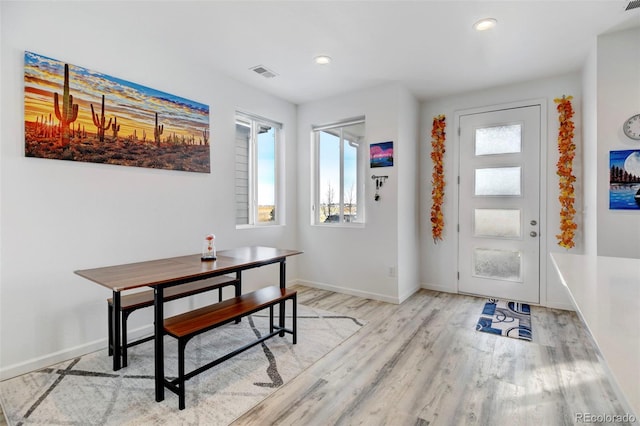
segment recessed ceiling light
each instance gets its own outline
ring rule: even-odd
[[[329,64],[332,60],[331,57],[330,57],[326,55],[319,55],[314,58],[314,61],[316,64],[323,65]]]
[[[485,18],[480,20],[473,24],[473,28],[477,31],[483,31],[491,29],[495,27],[497,23],[497,20],[493,18]]]

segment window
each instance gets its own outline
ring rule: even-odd
[[[236,226],[280,224],[278,198],[278,154],[281,124],[259,117],[244,113],[236,112],[236,167],[235,189],[236,197]]]
[[[313,218],[313,224],[332,224],[363,223],[364,219],[363,175],[363,164],[361,152],[363,144],[365,126],[364,117],[342,122],[313,128],[314,137],[315,167],[315,195],[312,206]]]

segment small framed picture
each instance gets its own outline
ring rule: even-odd
[[[389,141],[387,142],[375,143],[370,145],[370,168],[383,167],[393,167],[393,141]]]

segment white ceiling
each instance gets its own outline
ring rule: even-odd
[[[640,8],[625,12],[629,0],[567,1],[419,1],[263,1],[162,1],[137,3],[133,7],[145,8],[138,13],[118,9],[120,18],[129,17],[132,23],[153,20],[146,30],[165,48],[189,57],[189,62],[221,73],[297,104],[389,82],[400,82],[422,100],[457,93],[566,73],[580,70],[598,35],[609,31],[640,26]],[[484,16],[498,19],[497,28],[483,33],[473,31],[472,24]],[[248,69],[261,64],[278,73],[277,77],[268,80]],[[334,59],[330,65],[318,66],[311,60],[318,54],[328,54]],[[152,5],[153,19],[147,13]]]

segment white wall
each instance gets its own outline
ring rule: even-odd
[[[597,102],[598,106],[597,119],[597,226],[598,232],[597,239],[598,255],[634,258],[640,258],[640,211],[609,210],[609,150],[640,149],[639,143],[628,138],[623,134],[622,125],[625,120],[635,114],[640,113],[640,28],[598,36],[597,55]]]
[[[596,40],[594,40],[592,48],[582,70],[583,116],[583,159],[583,183],[582,187],[583,199],[583,220],[585,229],[590,230],[584,234],[584,253],[590,255],[597,255],[597,219],[597,196],[598,180],[597,169],[598,139],[597,132],[598,126],[597,65],[597,51]]]
[[[397,267],[399,301],[402,302],[420,288],[419,267],[420,252],[419,229],[420,224],[418,168],[419,160],[419,103],[408,91],[400,88],[398,116],[399,123],[395,154],[398,164],[398,203],[397,207],[398,223],[398,269]]]
[[[580,162],[581,138],[581,88],[580,77],[578,73],[500,87],[433,100],[423,103],[421,117],[421,152],[420,156],[421,208],[421,278],[423,287],[448,292],[457,292],[457,235],[456,231],[457,215],[457,189],[455,172],[457,160],[457,124],[453,120],[455,111],[536,99],[545,99],[547,113],[546,120],[547,126],[542,132],[542,142],[546,144],[546,188],[542,188],[541,197],[547,208],[541,215],[541,236],[543,244],[541,252],[541,305],[572,309],[570,301],[551,264],[547,265],[549,252],[565,250],[556,245],[555,237],[559,228],[559,206],[557,202],[558,179],[555,173],[555,166],[558,157],[557,148],[558,119],[554,98],[572,94],[575,113],[576,135],[575,140],[578,146],[578,157],[574,163],[576,175],[580,180],[582,175]],[[444,113],[447,118],[447,146],[444,160],[446,188],[443,209],[445,219],[444,240],[434,244],[431,234],[431,227],[428,213],[431,207],[431,139],[430,135],[433,117]],[[576,219],[580,228],[576,240],[576,247],[569,252],[581,252],[583,228],[581,216],[577,214]],[[579,193],[576,205],[581,210],[581,197]],[[543,172],[545,166],[543,158]]]
[[[417,283],[411,284],[412,275],[416,269],[415,260],[406,257],[399,263],[399,246],[406,243],[399,241],[399,221],[406,221],[402,226],[415,231],[416,225],[409,198],[415,194],[414,177],[409,183],[407,173],[414,169],[412,154],[416,149],[415,144],[417,104],[404,88],[393,84],[300,105],[298,111],[298,160],[299,176],[298,190],[299,236],[300,248],[306,252],[300,259],[300,279],[303,284],[396,303],[400,302],[402,297],[407,297],[411,286],[417,289]],[[365,149],[362,153],[365,164],[365,206],[366,224],[362,227],[343,227],[315,226],[311,224],[310,213],[312,191],[311,170],[312,125],[328,123],[362,115],[366,117]],[[369,144],[394,140],[394,167],[369,169]],[[372,174],[390,176],[380,192],[381,200],[374,202],[375,183],[371,178]],[[389,274],[389,268],[399,270],[400,274]],[[399,275],[404,283],[401,288],[404,294],[400,294]],[[400,212],[400,206],[406,206],[410,211]],[[408,234],[408,230],[402,229],[402,235]]]
[[[101,4],[74,2],[72,7],[60,2],[38,3],[2,3],[1,30],[1,126],[0,248],[2,256],[0,266],[0,376],[4,378],[78,354],[106,346],[106,298],[111,295],[108,290],[73,274],[74,270],[199,252],[203,234],[216,232],[219,249],[255,244],[297,248],[296,182],[296,106],[206,70],[196,62],[199,52],[165,50],[155,42],[152,32],[142,31],[135,23],[142,16],[151,23],[159,12],[156,3],[119,4],[116,8]],[[23,58],[25,49],[210,105],[211,145],[211,174],[205,174],[28,158],[24,157]],[[234,114],[236,107],[284,123],[286,171],[284,193],[287,197],[286,226],[236,231],[234,217]],[[277,279],[277,267],[267,267],[244,276],[247,290]],[[150,323],[151,312],[131,316],[132,329]],[[296,259],[292,257],[287,270],[289,280],[297,276]]]

